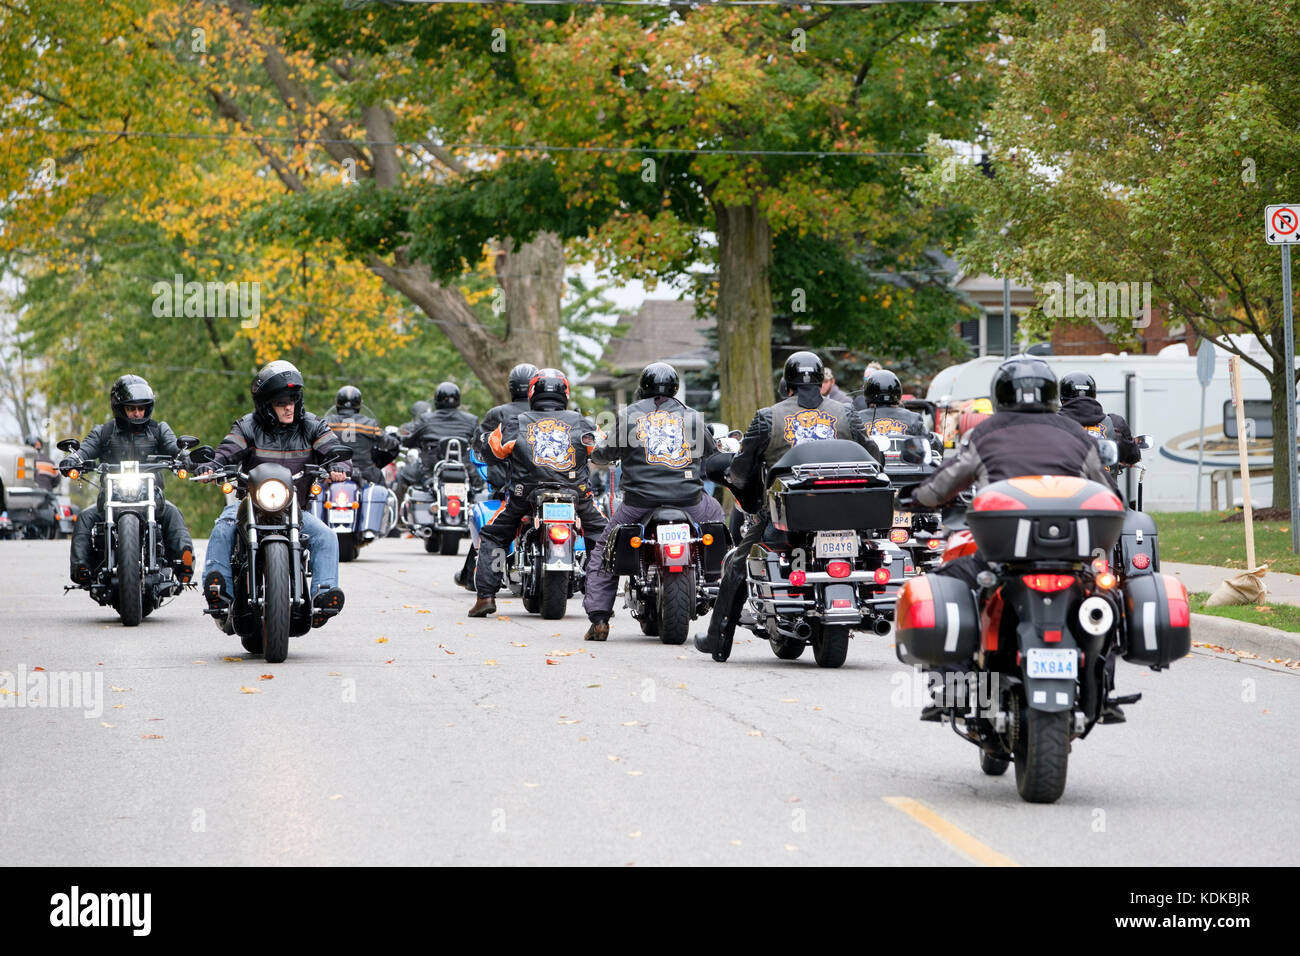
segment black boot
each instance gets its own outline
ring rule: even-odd
[[[606,641],[609,633],[609,625],[608,620],[593,620],[589,628],[584,636],[584,641],[595,641],[602,642]]]
[[[323,589],[317,593],[313,600],[313,609],[312,628],[322,627],[328,619],[336,615],[342,610],[344,603],[344,593],[337,587]]]

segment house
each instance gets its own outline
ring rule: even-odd
[[[697,319],[694,302],[664,299],[646,299],[637,312],[622,317],[617,325],[615,334],[608,342],[599,367],[579,383],[595,390],[598,404],[605,403],[616,409],[634,401],[641,371],[646,365],[662,360],[674,366],[685,381],[691,373],[707,372],[717,361],[717,350],[710,337],[716,323],[713,317]],[[683,400],[695,407],[706,405],[713,398],[712,391],[697,393],[687,386]]]

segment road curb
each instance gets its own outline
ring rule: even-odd
[[[1225,647],[1247,650],[1266,658],[1300,659],[1300,634],[1269,627],[1211,615],[1193,613],[1191,635],[1193,642],[1215,644]]]

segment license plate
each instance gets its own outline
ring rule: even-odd
[[[464,500],[466,496],[466,485],[463,483],[448,483],[443,486],[444,498],[457,497]]]
[[[895,511],[893,515],[892,526],[898,527],[911,528],[911,517],[910,513],[901,511]]]
[[[1025,677],[1032,679],[1077,679],[1077,650],[1070,648],[1058,649],[1032,648],[1027,651],[1025,662]]]
[[[330,526],[336,525],[348,527],[351,527],[353,523],[353,515],[351,511],[345,512],[332,512],[330,516]]]
[[[682,524],[660,525],[656,531],[656,537],[659,545],[688,544],[690,539],[690,529],[688,525]]]
[[[821,558],[856,558],[859,550],[859,540],[856,532],[847,531],[845,532],[818,532],[815,538],[815,556]]]
[[[567,522],[571,523],[575,521],[575,508],[572,503],[556,502],[544,502],[542,506],[542,521],[548,521]]]

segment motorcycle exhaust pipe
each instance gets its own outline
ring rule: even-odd
[[[1115,616],[1111,604],[1103,598],[1094,595],[1084,600],[1080,605],[1078,613],[1078,618],[1080,625],[1084,632],[1092,636],[1101,636],[1109,632],[1114,623]]]
[[[891,622],[881,616],[874,620],[872,627],[875,634],[881,636],[887,635],[891,631],[892,627]]]
[[[806,621],[802,620],[795,625],[794,632],[795,636],[800,639],[805,641],[811,638],[812,634],[812,626]]]

